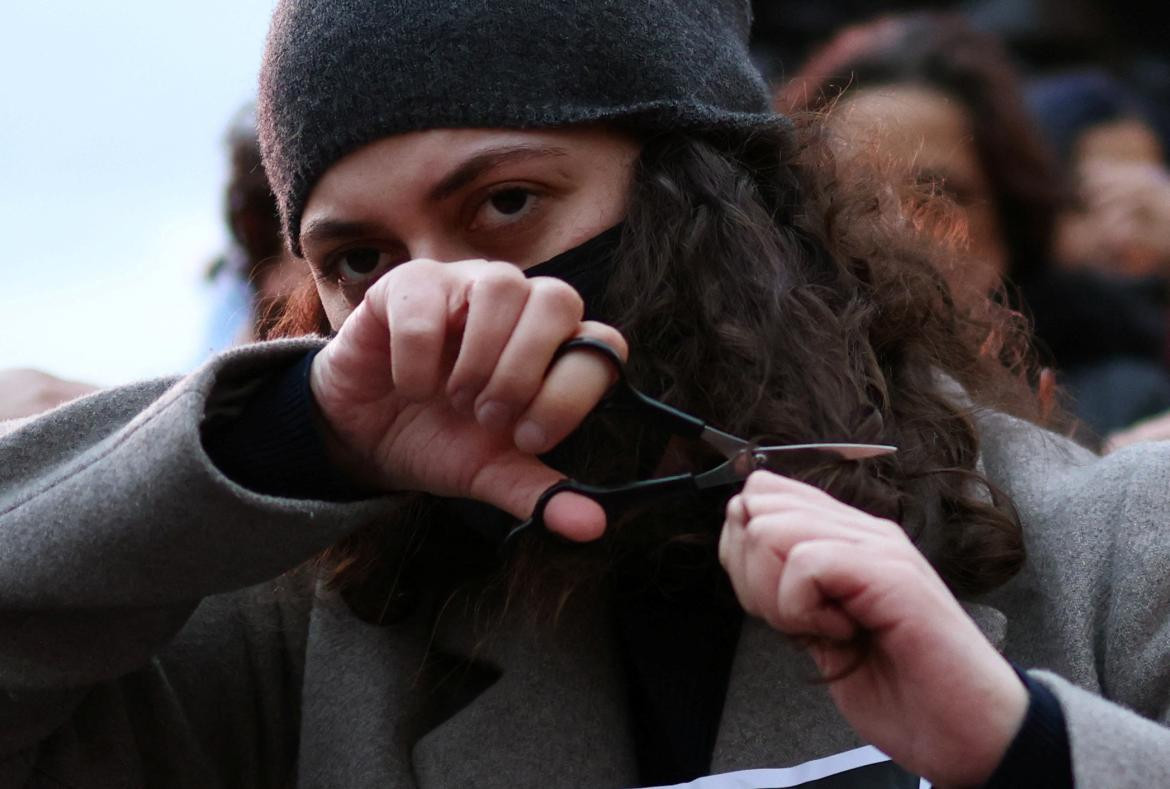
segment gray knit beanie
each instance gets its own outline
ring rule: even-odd
[[[431,128],[535,128],[614,120],[644,131],[757,127],[777,123],[764,81],[749,59],[747,43],[751,21],[750,0],[280,0],[270,31],[261,74],[258,113],[262,152],[290,245],[298,255],[301,216],[310,191],[326,170],[343,156],[385,136]]]

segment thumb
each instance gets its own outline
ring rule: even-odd
[[[503,455],[481,469],[472,483],[471,497],[489,503],[525,521],[530,518],[540,497],[546,490],[564,479],[564,475],[541,462],[538,458],[517,451]],[[566,491],[555,496],[545,508],[544,522],[549,531],[574,541],[585,542],[600,538],[606,529],[606,515],[598,503],[582,495]]]

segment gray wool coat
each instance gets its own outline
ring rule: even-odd
[[[471,609],[453,605],[440,617],[413,615],[389,627],[364,624],[337,595],[303,586],[287,571],[356,528],[401,506],[395,497],[344,504],[267,497],[241,488],[221,474],[202,450],[199,426],[209,412],[235,407],[248,384],[307,348],[305,342],[287,342],[229,352],[185,379],[149,382],[94,395],[16,427],[0,440],[0,787],[284,787],[618,787],[638,784],[626,699],[604,604],[578,603],[551,633],[521,617],[505,619],[488,638],[474,628]],[[994,413],[979,416],[985,472],[1013,496],[1024,525],[1030,561],[1006,588],[967,607],[989,638],[1055,693],[1067,718],[1076,783],[1083,787],[1170,787],[1170,444],[1142,445],[1102,459],[1038,429]],[[738,645],[714,756],[713,773],[795,765],[862,745],[837,712],[803,656],[763,623],[746,622]],[[420,668],[428,650],[464,665],[453,682],[428,685]]]

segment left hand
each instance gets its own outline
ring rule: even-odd
[[[1028,705],[1028,693],[1006,660],[990,644],[899,526],[841,503],[819,489],[760,470],[749,478],[741,494],[730,500],[718,552],[744,610],[789,635],[811,639],[810,653],[823,677],[832,678],[853,665],[853,670],[827,684],[834,702],[859,735],[906,768],[938,785],[980,785],[991,776],[1021,725]],[[863,632],[869,647],[859,654],[848,642]]]

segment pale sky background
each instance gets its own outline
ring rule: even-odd
[[[115,2],[40,0],[5,4],[0,43],[0,368],[29,367],[104,385],[188,370],[205,355],[214,299],[201,278],[203,269],[225,242],[220,197],[227,171],[223,132],[239,107],[252,97],[273,0],[119,0]]]

